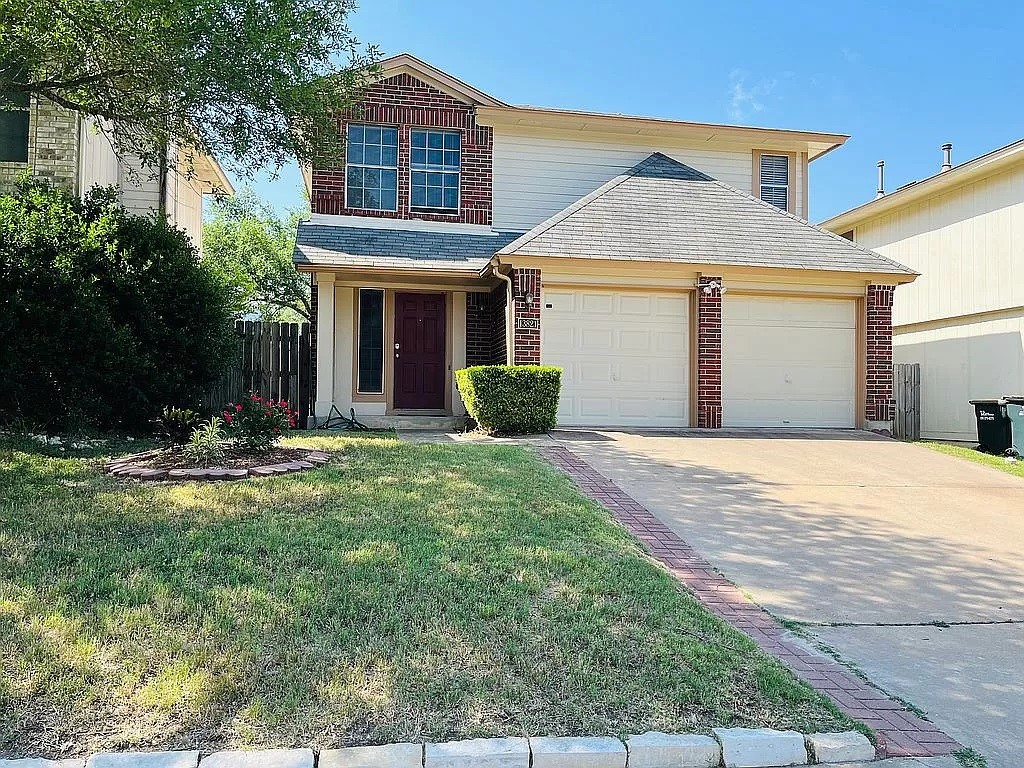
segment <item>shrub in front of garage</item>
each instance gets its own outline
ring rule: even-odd
[[[468,412],[483,431],[498,435],[517,435],[545,433],[555,426],[561,383],[562,370],[558,367],[530,365],[496,365],[492,366],[475,366],[456,371],[456,383]]]

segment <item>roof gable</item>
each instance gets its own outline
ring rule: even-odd
[[[407,53],[403,53],[386,59],[379,64],[382,80],[406,74],[464,103],[475,106],[479,105],[490,106],[506,106],[503,102],[487,94],[443,71]]]
[[[652,261],[875,273],[911,276],[917,273],[893,261],[857,245],[657,152],[498,251],[498,256],[511,255],[637,261]]]

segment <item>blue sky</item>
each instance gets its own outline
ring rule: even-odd
[[[678,119],[850,133],[848,143],[811,165],[810,218],[816,222],[874,197],[876,161],[886,159],[888,190],[938,171],[941,143],[952,141],[955,164],[1024,137],[1024,94],[1020,66],[1024,5],[964,2],[760,3],[633,0],[626,2],[563,0],[500,2],[365,0],[349,22],[361,41],[378,45],[385,56],[407,51],[509,103],[624,113]],[[302,203],[298,169],[286,168],[277,180],[258,178],[255,189],[281,210]]]

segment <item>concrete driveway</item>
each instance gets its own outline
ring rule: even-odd
[[[781,618],[804,622],[815,640],[831,647],[885,689],[915,704],[950,735],[984,753],[992,766],[1024,766],[1024,599],[1024,480],[926,448],[853,432],[678,434],[603,432],[555,432],[556,438],[650,509],[756,601]]]

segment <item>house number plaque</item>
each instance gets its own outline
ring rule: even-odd
[[[516,317],[516,330],[538,330],[540,327],[540,322],[539,318],[525,317]]]

